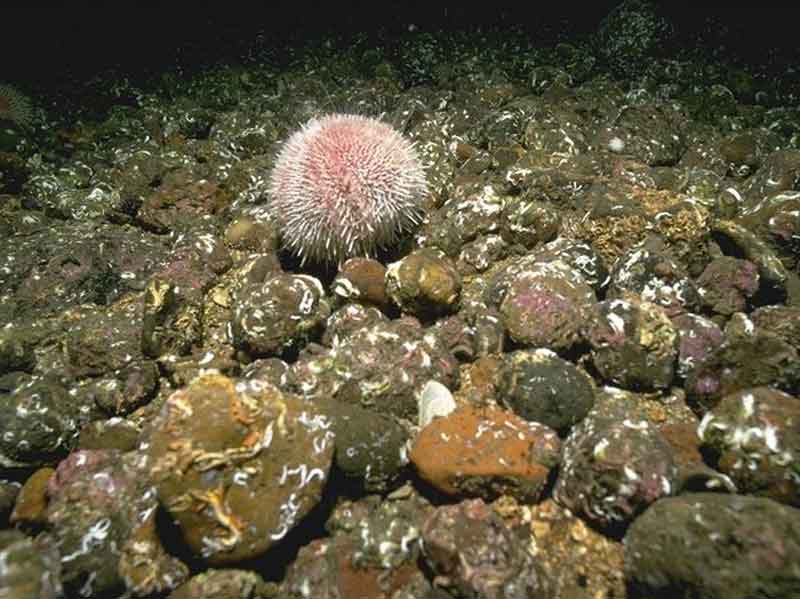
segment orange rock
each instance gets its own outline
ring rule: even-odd
[[[456,410],[446,417],[437,418],[422,430],[411,453],[411,460],[422,478],[444,493],[492,499],[500,495],[510,495],[522,501],[537,501],[551,469],[559,461],[560,441],[555,431],[539,423],[527,421],[510,412],[494,408],[479,408],[467,406]]]

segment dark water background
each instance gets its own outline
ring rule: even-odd
[[[522,28],[544,45],[557,41],[579,41],[597,29],[600,20],[619,2],[605,1],[581,2],[567,0],[512,2],[445,3],[416,0],[401,1],[357,0],[314,2],[252,0],[248,2],[210,1],[183,2],[125,1],[33,1],[8,0],[0,10],[0,81],[56,87],[95,77],[111,67],[133,78],[144,77],[179,64],[186,68],[243,57],[254,49],[267,47],[278,53],[316,38],[365,34],[388,41],[411,26],[428,30],[454,30],[481,27]],[[703,45],[716,54],[722,52],[743,61],[778,65],[796,61],[800,52],[792,3],[767,2],[751,3],[679,1],[655,3],[676,28],[676,45]]]

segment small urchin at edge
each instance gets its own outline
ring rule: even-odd
[[[6,120],[22,127],[31,127],[34,117],[33,107],[29,98],[12,85],[0,83],[0,120]]]
[[[428,190],[424,169],[413,143],[388,124],[360,115],[335,113],[312,119],[291,135],[281,148],[271,174],[269,189],[271,211],[279,223],[285,246],[304,262],[309,261],[328,264],[338,264],[353,256],[373,256],[377,249],[390,246],[404,233],[420,223],[423,214],[422,201]]]

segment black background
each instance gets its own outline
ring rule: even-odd
[[[6,0],[0,10],[0,81],[37,82],[86,78],[111,67],[132,72],[157,70],[176,63],[193,65],[240,55],[255,40],[277,48],[330,35],[347,36],[357,32],[389,38],[407,30],[412,23],[418,30],[469,29],[478,26],[521,27],[545,44],[556,39],[579,40],[596,30],[601,20],[618,2],[557,0],[548,2],[505,2],[498,0],[452,3],[412,0],[402,2],[354,0],[315,2],[277,0],[176,2],[172,1],[73,1],[57,2]],[[728,52],[746,60],[796,61],[800,44],[791,3],[742,3],[693,1],[656,2],[659,10],[674,24],[677,45],[706,44],[710,50]]]

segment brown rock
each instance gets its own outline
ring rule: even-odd
[[[337,297],[373,305],[383,308],[388,307],[389,299],[386,293],[384,280],[386,271],[386,267],[375,259],[362,257],[355,257],[346,261],[342,266],[332,285],[332,291]]]
[[[23,522],[28,523],[41,524],[45,522],[45,512],[47,505],[47,499],[46,492],[49,480],[56,470],[49,467],[43,467],[32,474],[21,488],[10,518],[11,523]]]
[[[314,409],[313,405],[260,381],[237,381],[213,372],[197,378],[187,387],[172,394],[153,423],[152,433],[142,446],[151,464],[151,475],[157,485],[159,500],[177,522],[190,549],[212,564],[230,563],[257,556],[282,539],[318,502],[333,458],[333,434],[330,421]]]
[[[423,319],[434,318],[438,316],[456,311],[459,303],[462,284],[461,278],[453,263],[443,253],[426,248],[413,252],[401,260],[389,266],[386,273],[385,281],[387,293],[403,311]]]

